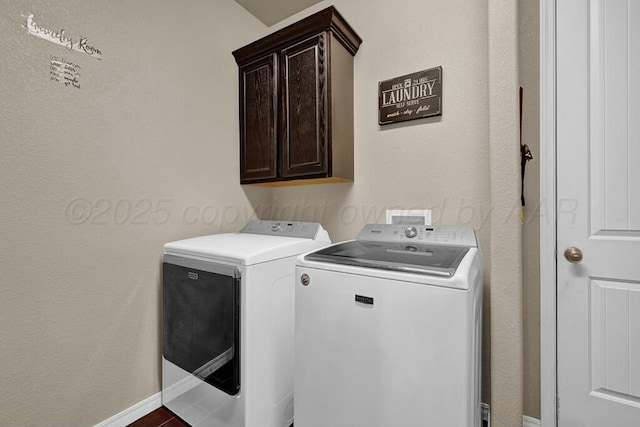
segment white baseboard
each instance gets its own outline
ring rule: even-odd
[[[124,427],[141,418],[162,406],[161,393],[159,392],[142,401],[101,422],[93,427]]]
[[[525,416],[523,416],[523,427],[538,427],[542,426],[540,420],[531,417]]]

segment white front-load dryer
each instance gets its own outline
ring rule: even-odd
[[[205,236],[168,243],[163,248],[163,290],[162,403],[193,427],[289,427],[293,420],[294,298],[295,259],[299,254],[330,245],[328,233],[317,223],[268,221],[250,221],[240,232]]]
[[[468,227],[385,225],[367,225],[355,240],[337,244],[299,257],[296,266],[295,371],[294,378],[296,427],[480,427],[480,361],[483,269],[481,255],[474,230]]]

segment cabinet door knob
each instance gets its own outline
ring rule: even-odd
[[[564,252],[564,256],[566,260],[573,263],[577,263],[581,261],[583,257],[582,251],[578,248],[574,247],[568,247]]]

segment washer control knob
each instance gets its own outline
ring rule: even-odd
[[[405,229],[405,236],[408,238],[413,238],[417,236],[417,231],[416,227],[410,226]]]
[[[281,230],[281,225],[279,224],[273,224],[271,227],[271,231],[276,232],[282,231]]]

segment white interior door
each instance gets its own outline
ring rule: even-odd
[[[557,207],[557,336],[558,426],[629,427],[640,426],[640,0],[558,0],[557,6]],[[562,253],[570,247],[578,248],[584,257],[578,262],[569,262]]]

